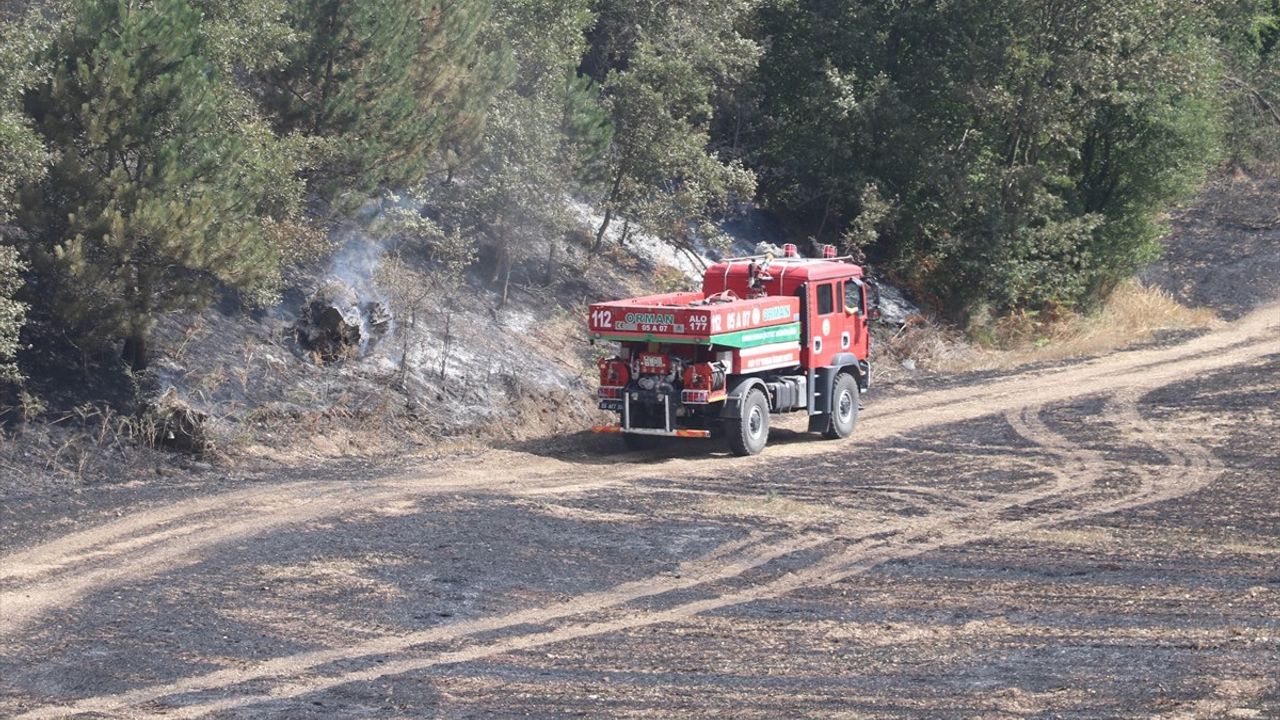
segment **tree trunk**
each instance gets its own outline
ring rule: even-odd
[[[511,264],[509,256],[504,264],[503,281],[499,308],[505,307],[508,301],[511,275]]]
[[[606,210],[605,215],[596,235],[595,241],[592,248],[592,254],[598,253],[602,248],[605,235],[613,219],[613,207],[619,193],[622,180],[625,173],[625,164],[619,167],[610,191],[606,199]]]
[[[494,272],[490,282],[492,284],[496,283],[501,279],[503,263],[508,251],[505,230],[500,221],[496,226],[496,233],[498,244],[498,252],[494,267]]]
[[[127,325],[128,331],[122,351],[122,358],[134,372],[140,372],[146,369],[149,361],[148,352],[148,332],[151,314],[151,279],[146,268],[139,263],[134,263],[131,268],[133,275],[133,283],[127,288],[125,293],[130,315]]]
[[[611,223],[613,211],[611,207],[607,208],[602,222],[596,234],[595,240],[591,250],[593,254],[599,253],[603,246],[603,242],[605,234]]]
[[[549,249],[547,261],[544,274],[544,286],[550,287],[554,280],[557,248],[557,244],[554,239],[549,242]]]
[[[411,347],[411,339],[416,329],[418,310],[417,303],[414,303],[410,311],[407,326],[402,332],[401,355],[399,366],[399,382],[402,388],[406,386],[409,362],[408,357]]]
[[[144,371],[148,365],[148,350],[146,333],[134,331],[125,339],[121,357],[129,366],[132,371],[137,372]]]
[[[451,349],[452,341],[451,328],[452,312],[446,312],[445,316],[444,331],[444,338],[440,369],[440,379],[445,379],[447,371],[447,365]]]

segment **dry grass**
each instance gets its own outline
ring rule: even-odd
[[[1028,316],[1014,316],[995,322],[985,333],[990,347],[968,342],[959,334],[924,324],[909,326],[888,342],[885,352],[896,366],[910,359],[920,368],[937,372],[959,372],[1004,369],[1026,364],[1100,354],[1148,340],[1161,331],[1209,328],[1220,322],[1215,313],[1207,309],[1189,308],[1180,304],[1165,290],[1133,280],[1126,283],[1116,290],[1099,311],[1090,315],[1069,314],[1047,322]]]
[[[703,507],[709,514],[753,517],[801,523],[828,518],[833,514],[833,508],[827,505],[818,503],[809,503],[779,496],[769,495],[760,497],[716,497],[705,502]]]

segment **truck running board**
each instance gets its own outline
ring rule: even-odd
[[[668,437],[706,439],[711,437],[711,432],[707,430],[685,429],[678,429],[670,431],[659,429],[643,429],[637,428],[625,429],[620,425],[599,425],[593,427],[593,432],[604,434],[626,433],[630,434]]]

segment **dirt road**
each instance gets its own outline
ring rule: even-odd
[[[835,446],[783,429],[762,458],[735,460],[693,443],[653,456],[609,454],[607,439],[585,438],[421,465],[392,476],[325,477],[208,488],[156,488],[142,482],[65,499],[32,499],[3,508],[0,521],[0,715],[19,717],[497,716],[974,717],[1065,716],[1280,717],[1280,305],[1269,305],[1211,333],[1180,343],[998,377],[960,378],[944,387],[872,398],[854,441]]]

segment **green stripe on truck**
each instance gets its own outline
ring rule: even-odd
[[[601,340],[623,342],[647,342],[671,344],[688,344],[707,345],[741,349],[785,342],[798,342],[801,337],[801,327],[799,323],[761,328],[716,335],[706,338],[685,335],[633,334],[600,334],[595,337]]]

